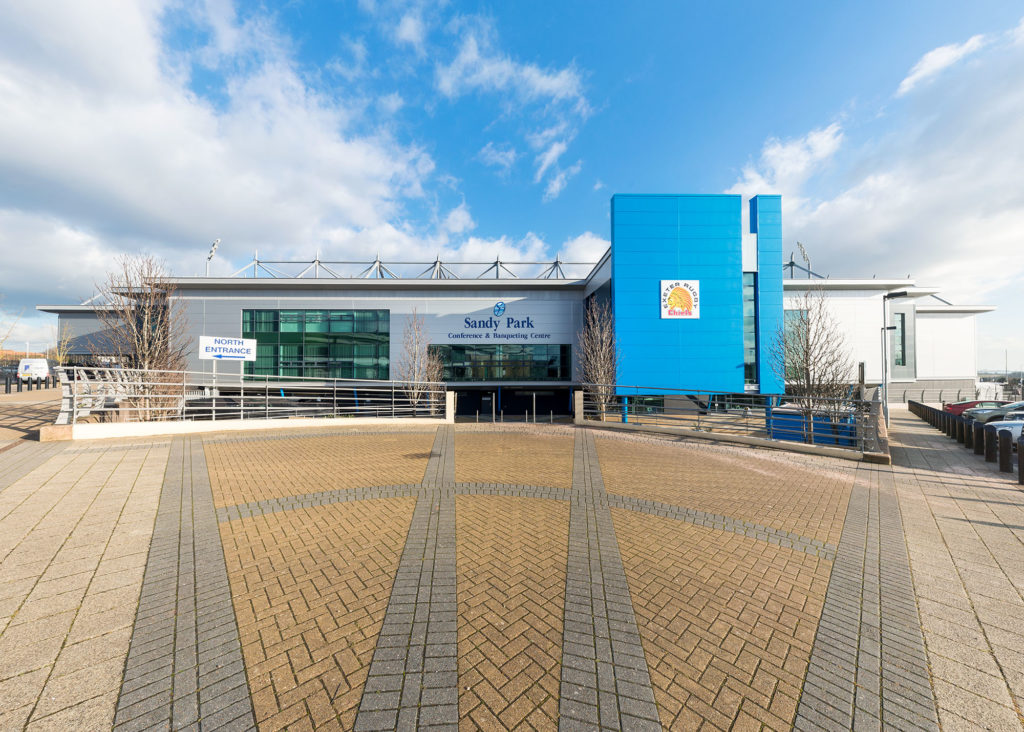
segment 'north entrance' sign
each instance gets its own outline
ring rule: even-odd
[[[199,343],[199,359],[204,360],[225,360],[256,361],[257,340],[253,339],[229,338],[200,336]]]

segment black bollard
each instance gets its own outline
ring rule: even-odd
[[[5,394],[11,394],[11,378],[9,375],[5,377]]]
[[[1021,458],[1024,456],[1024,434],[1018,439],[1017,446],[1018,478],[1018,482],[1020,485],[1024,485],[1024,459]]]
[[[969,449],[974,448],[974,434],[973,423],[965,418],[964,423],[964,446]]]
[[[960,417],[956,417],[956,438],[958,443],[964,444],[966,439],[965,434],[965,422],[964,418]]]
[[[32,391],[33,384],[33,380],[30,378],[26,380],[27,382],[27,391]]]
[[[946,416],[946,433],[949,438],[956,440],[956,427],[955,416],[947,413]]]
[[[984,453],[986,462],[996,462],[997,458],[997,429],[995,425],[990,424],[986,424],[984,428]]]
[[[16,391],[19,393],[22,392],[23,387],[23,383],[21,379],[19,377],[17,380],[17,387]]]
[[[1013,451],[1012,453],[1013,443],[1011,431],[1007,429],[1002,429],[998,431],[998,459],[1000,472],[1012,472]]]
[[[973,435],[973,442],[974,454],[981,455],[984,453],[984,425],[977,421],[971,423]]]

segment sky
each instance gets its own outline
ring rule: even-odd
[[[35,312],[34,305],[78,302],[92,295],[118,253],[152,252],[177,275],[202,274],[211,241],[221,239],[210,273],[228,276],[252,259],[325,260],[532,260],[595,261],[608,246],[610,197],[615,193],[781,193],[785,257],[802,242],[816,271],[834,277],[911,277],[955,303],[993,305],[999,310],[978,317],[980,368],[1024,368],[1020,293],[1024,267],[1024,8],[1017,2],[726,3],[546,1],[480,4],[386,0],[265,2],[126,0],[0,2],[0,325],[21,315],[7,346],[37,349],[52,341],[56,317]]]

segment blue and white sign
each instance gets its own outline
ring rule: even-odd
[[[494,316],[499,317],[499,318],[505,313],[506,307],[504,302],[499,301],[494,307],[493,310]]]
[[[200,336],[199,343],[199,360],[222,360],[245,361],[256,361],[257,340],[253,339],[229,338],[205,336]]]

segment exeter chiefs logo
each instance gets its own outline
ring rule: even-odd
[[[493,308],[493,312],[495,317],[500,317],[505,313],[506,307],[504,302],[499,301]]]
[[[661,318],[676,319],[699,319],[699,281],[663,280],[661,284]]]

